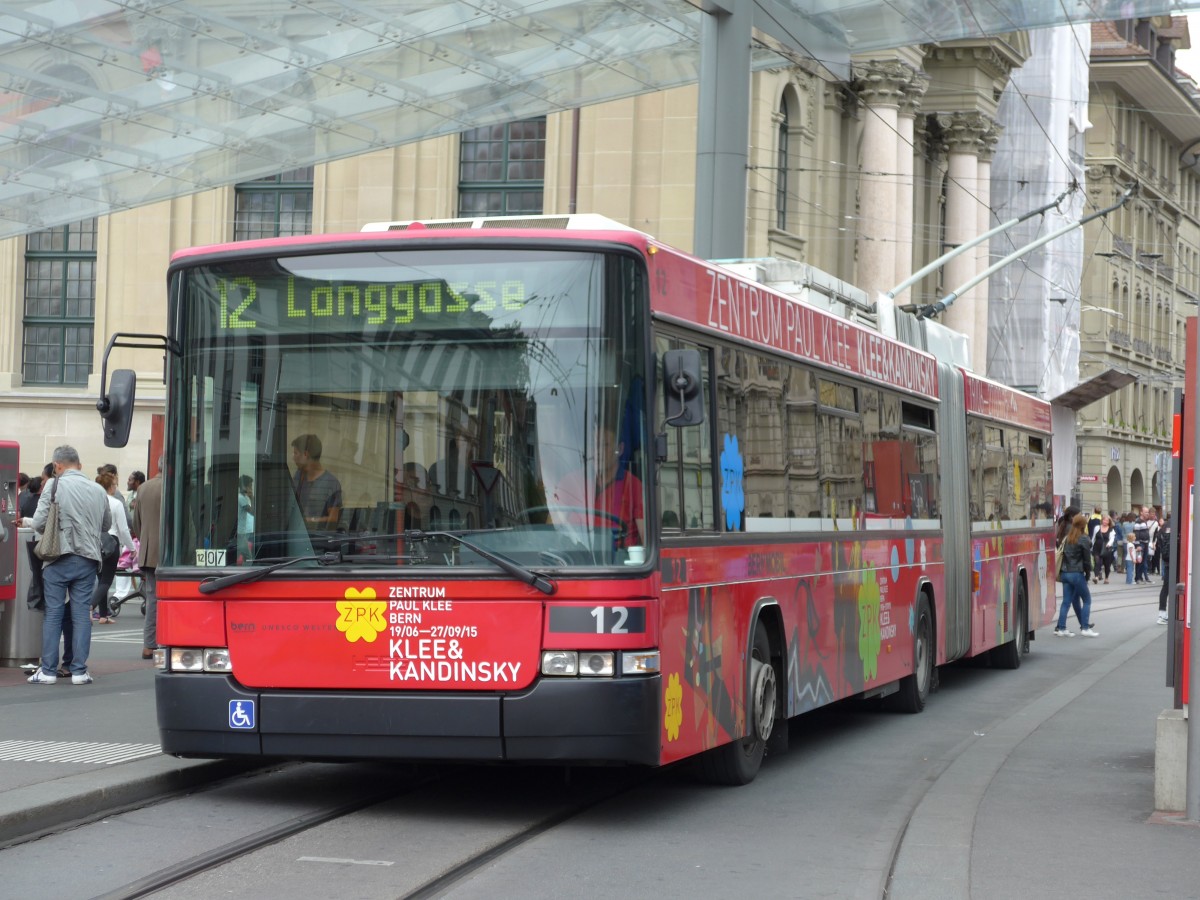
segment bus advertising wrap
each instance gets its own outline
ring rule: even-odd
[[[429,585],[416,589],[377,590],[373,587],[345,588],[343,598],[320,602],[241,601],[229,607],[229,651],[236,662],[239,681],[249,686],[327,689],[369,688],[514,690],[528,686],[537,674],[542,616],[540,604],[524,602],[472,602],[455,600],[449,587]]]
[[[838,316],[832,315],[712,265],[698,265],[672,252],[660,250],[651,256],[651,309],[751,343],[769,347],[860,377],[892,384],[909,392],[932,398],[938,397],[937,365],[933,356],[890,339]]]

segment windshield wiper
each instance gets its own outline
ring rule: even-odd
[[[346,560],[340,550],[328,550],[319,555],[309,555],[292,558],[263,568],[242,571],[204,581],[199,586],[199,593],[210,594],[234,585],[255,581],[283,568],[305,561],[315,561],[321,566],[336,565]]]
[[[444,538],[457,542],[494,564],[516,579],[548,595],[556,593],[556,584],[543,576],[460,535],[451,532],[410,530],[401,533],[369,536],[369,540],[404,539],[415,543]],[[362,562],[358,557],[347,558],[341,546],[354,540],[341,540],[319,555],[307,555],[291,558],[265,567],[241,571],[203,581],[199,586],[199,593],[210,594],[231,586],[256,581],[281,569],[306,561],[316,562],[321,567],[341,564],[347,562]]]
[[[551,595],[556,592],[556,583],[537,573],[456,533],[444,531],[432,531],[410,530],[402,535],[405,539],[417,542],[440,538],[445,538],[459,543],[497,566],[516,579],[539,590],[544,594]]]

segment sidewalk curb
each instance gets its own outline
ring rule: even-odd
[[[225,778],[236,776],[263,767],[262,763],[225,760],[187,760],[163,756],[112,766],[100,772],[84,772],[48,782],[34,784],[0,793],[0,849],[36,838],[71,824],[96,819],[165,795],[197,788]]]

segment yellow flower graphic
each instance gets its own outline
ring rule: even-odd
[[[878,659],[882,644],[879,620],[881,597],[875,568],[866,568],[862,575],[862,586],[858,596],[859,630],[858,654],[863,664],[863,678],[868,681],[878,676]]]
[[[344,595],[346,599],[335,604],[339,615],[336,624],[337,629],[345,633],[348,641],[352,643],[361,639],[368,643],[374,642],[379,634],[386,629],[386,601],[376,601],[374,588],[367,588],[361,591],[354,588],[347,588]]]
[[[669,675],[668,685],[664,693],[665,705],[664,723],[667,731],[667,738],[669,742],[678,739],[683,716],[682,709],[682,690],[678,673]]]

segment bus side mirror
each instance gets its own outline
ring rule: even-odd
[[[132,370],[114,370],[108,385],[108,392],[98,400],[96,406],[103,419],[102,426],[105,446],[118,448],[125,447],[128,442],[131,428],[136,386],[136,373]]]
[[[676,427],[702,424],[704,420],[704,412],[701,371],[701,357],[699,351],[694,349],[682,350],[667,350],[663,356],[663,384],[666,418],[666,424]]]

